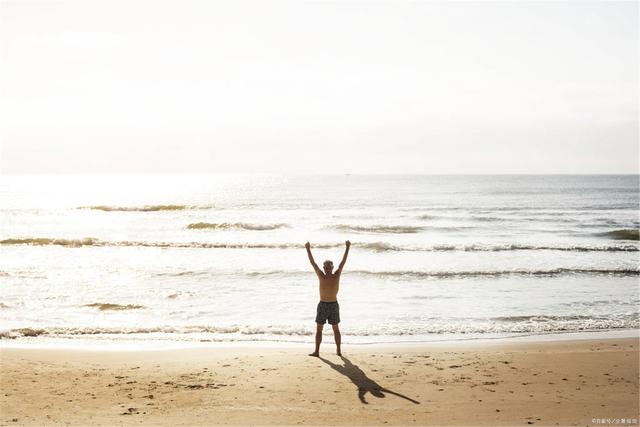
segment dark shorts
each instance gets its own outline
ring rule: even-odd
[[[329,324],[335,325],[340,322],[339,309],[339,305],[337,301],[333,302],[327,302],[321,301],[318,303],[317,310],[316,323],[320,324],[324,324],[328,321]]]

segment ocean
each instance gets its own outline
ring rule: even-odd
[[[0,179],[0,343],[42,344],[89,343],[167,343],[188,345],[224,342],[312,342],[319,287],[303,246],[309,240],[318,264],[328,258],[338,265],[347,239],[354,242],[342,277],[339,297],[344,343],[352,344],[486,338],[591,331],[640,329],[640,208],[638,175],[359,176],[196,175],[2,175]]]

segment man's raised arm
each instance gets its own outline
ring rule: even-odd
[[[337,270],[336,269],[336,274],[340,274],[346,262],[348,255],[351,243],[348,239],[345,243],[346,247],[343,257],[342,261],[341,261]]]
[[[305,245],[305,246],[309,260],[313,267],[317,275],[320,276],[324,274],[322,272],[316,263],[311,252],[310,246],[311,247],[309,242],[308,241]]]

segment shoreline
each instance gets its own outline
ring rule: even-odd
[[[0,340],[0,349],[38,349],[92,351],[165,351],[185,349],[248,348],[264,348],[287,349],[305,348],[313,345],[312,337],[305,341],[271,340],[213,341],[186,341],[167,339],[98,339],[86,337],[56,338],[39,336],[35,337]],[[461,336],[429,337],[413,340],[358,342],[347,342],[343,334],[343,347],[378,349],[385,348],[421,348],[449,346],[462,347],[490,346],[514,343],[536,343],[612,339],[640,338],[640,329],[622,329],[620,330],[536,333],[531,333],[503,336],[481,336],[467,337]],[[324,345],[333,345],[333,334],[325,331],[323,338]]]
[[[548,425],[595,425],[594,419],[627,417],[638,419],[638,371],[639,339],[635,337],[534,342],[504,342],[470,346],[447,344],[388,347],[361,346],[343,349],[344,357],[335,356],[333,342],[326,340],[321,348],[321,358],[309,357],[307,348],[210,347],[147,351],[105,351],[97,350],[0,348],[0,364],[3,392],[0,396],[0,425],[207,425],[214,424],[237,425]]]

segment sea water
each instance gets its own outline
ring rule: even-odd
[[[398,342],[454,338],[475,338],[585,331],[637,330],[640,326],[639,176],[635,175],[612,176],[524,175],[472,176],[359,176],[199,175],[5,175],[0,177],[0,338],[5,343],[79,342],[86,340],[109,342],[312,342],[319,283],[307,259],[304,244],[309,240],[318,265],[328,258],[339,264],[347,238],[353,243],[340,283],[341,327],[345,343]]]

